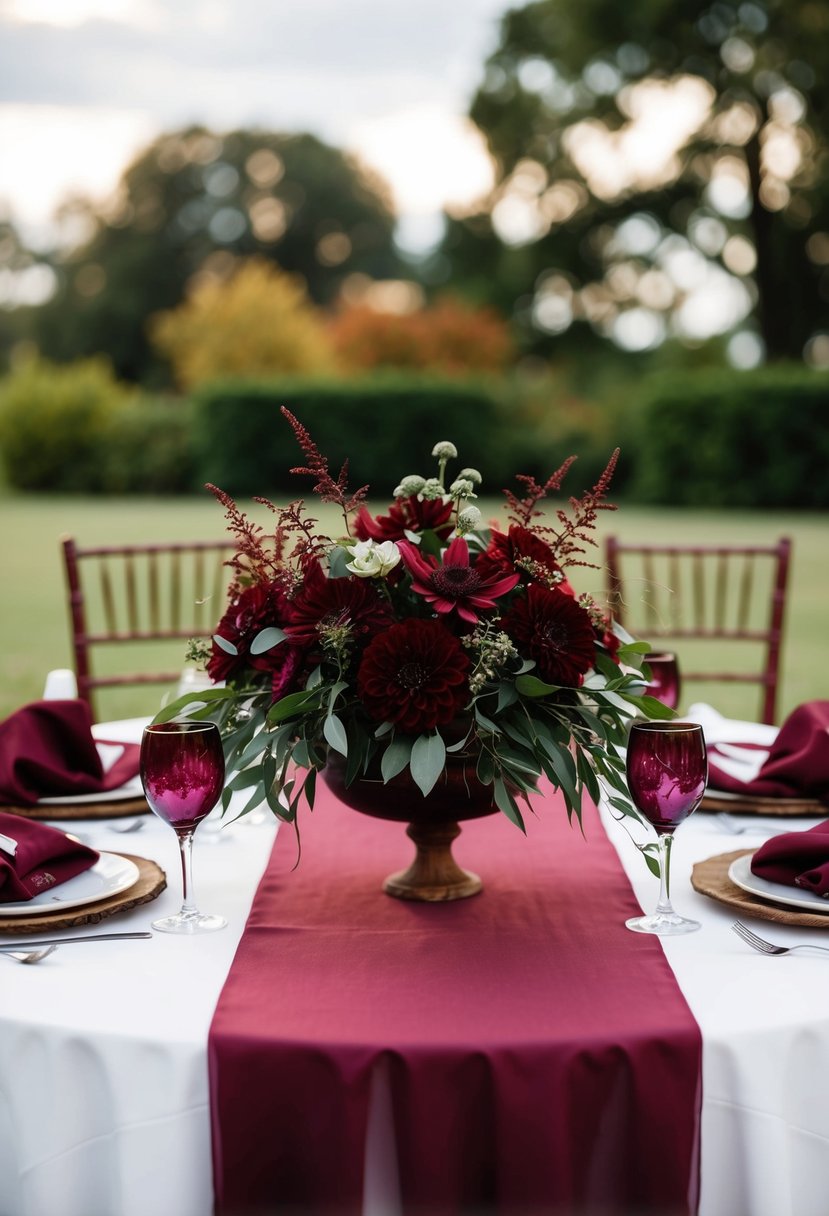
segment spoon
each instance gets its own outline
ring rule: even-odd
[[[35,964],[40,962],[57,949],[57,945],[51,945],[41,949],[25,951],[3,951],[4,957],[11,958],[23,964]]]

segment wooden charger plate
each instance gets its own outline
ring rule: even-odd
[[[133,798],[71,803],[47,804],[38,804],[31,806],[0,805],[0,811],[19,815],[32,820],[64,821],[71,820],[103,819],[129,817],[144,813],[151,813],[143,795]]]
[[[732,882],[728,875],[728,870],[734,861],[757,850],[743,849],[715,856],[695,864],[692,869],[691,882],[695,890],[731,907],[742,915],[794,926],[829,929],[829,907],[825,915],[814,911],[799,912],[792,908],[777,904],[745,891]]]
[[[714,790],[707,790],[699,809],[703,811],[787,817],[810,816],[829,817],[829,805],[815,799],[766,797],[735,794]]]
[[[139,878],[131,887],[117,895],[59,913],[28,916],[0,917],[0,934],[39,934],[89,924],[96,924],[105,919],[157,898],[166,887],[166,874],[153,860],[129,854],[118,854],[133,862],[139,869]]]

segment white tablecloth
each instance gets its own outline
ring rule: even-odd
[[[195,889],[199,907],[226,915],[229,928],[194,939],[158,934],[150,941],[66,946],[35,968],[0,959],[0,1216],[210,1216],[212,1204],[206,1052],[208,1026],[274,837],[272,825],[223,828],[217,843],[204,825],[195,839]],[[825,1216],[829,1208],[829,1107],[822,1084],[829,1073],[829,956],[801,954],[771,959],[753,953],[732,932],[730,910],[691,890],[688,878],[693,861],[762,842],[765,826],[781,828],[781,820],[757,821],[753,835],[728,836],[713,815],[693,816],[677,833],[673,865],[673,896],[678,909],[703,921],[701,932],[665,942],[666,954],[703,1034],[702,1216]],[[74,827],[99,847],[153,857],[167,869],[170,887],[157,901],[82,932],[147,928],[152,919],[179,907],[178,850],[171,830],[149,815],[141,831],[124,836],[112,830],[116,822],[79,821]],[[388,1167],[389,1124],[377,1116],[370,1130],[368,1212],[373,1216],[395,1216],[394,1190]],[[658,886],[624,833],[611,824],[610,831],[641,904],[651,910]],[[807,940],[818,933],[754,923],[780,942]],[[586,865],[583,914],[602,917],[601,891],[590,890]],[[787,828],[806,828],[813,821],[786,821]]]

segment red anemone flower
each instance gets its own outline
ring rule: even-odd
[[[517,571],[522,582],[543,581],[535,578],[527,566],[517,564],[521,558],[538,567],[541,574],[545,571],[552,575],[561,576],[561,581],[555,584],[558,589],[569,595],[574,596],[573,588],[564,576],[551,548],[547,543],[531,531],[520,525],[512,524],[506,534],[496,529],[492,529],[490,542],[485,552],[479,556],[476,562],[476,569],[486,577],[498,577]]]
[[[402,539],[407,531],[418,533],[431,529],[443,538],[452,531],[451,515],[453,508],[453,502],[444,503],[442,499],[421,500],[414,495],[391,504],[387,515],[372,516],[365,507],[361,507],[354,520],[354,534],[361,540],[372,539],[379,542]]]
[[[470,662],[458,640],[439,621],[410,619],[395,624],[375,637],[366,648],[358,673],[358,691],[366,711],[373,720],[392,722],[404,732],[419,733],[449,723],[465,705],[468,694],[466,675]]]
[[[495,600],[509,591],[520,581],[518,574],[486,578],[470,566],[469,549],[465,539],[456,537],[444,551],[442,565],[433,557],[424,558],[412,544],[405,540],[398,543],[403,560],[413,577],[412,589],[427,600],[438,614],[456,611],[462,620],[475,624],[479,618],[480,611],[495,608]]]
[[[233,599],[214,632],[236,648],[236,654],[229,654],[214,641],[212,653],[206,665],[207,673],[214,682],[226,680],[248,666],[265,672],[282,666],[282,657],[277,654],[279,646],[258,655],[250,655],[250,646],[260,632],[268,626],[283,627],[289,613],[288,603],[282,586],[275,582],[257,584],[243,589]]]
[[[557,589],[550,589],[534,583],[529,586],[526,596],[516,600],[509,611],[501,620],[501,627],[515,643],[523,657],[536,661],[539,676],[549,683],[577,687],[581,685],[583,676],[594,663],[596,641],[594,627],[588,612],[570,596]]]

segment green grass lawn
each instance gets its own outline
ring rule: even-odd
[[[52,668],[72,666],[60,541],[64,534],[73,535],[81,544],[223,538],[224,522],[221,508],[206,494],[202,499],[100,499],[14,495],[0,496],[0,552],[4,573],[0,612],[3,647],[0,656],[0,716],[41,695],[45,674]],[[604,537],[612,532],[628,540],[722,543],[768,543],[785,534],[793,539],[793,561],[783,653],[782,691],[779,700],[779,718],[805,700],[829,697],[827,610],[829,599],[829,516],[810,514],[765,514],[623,507],[617,512],[600,515],[595,560],[601,562]],[[108,718],[155,712],[161,693],[152,689],[101,694],[101,716]],[[755,717],[759,697],[753,688],[708,689],[698,685],[690,697],[712,700],[729,715]],[[601,570],[572,571],[575,588],[600,595],[604,584]],[[482,503],[487,519],[501,510],[499,502]],[[161,655],[147,647],[147,666],[156,666]],[[324,520],[325,507],[313,512]],[[256,513],[264,524],[271,517]],[[171,654],[176,667],[177,649]],[[339,532],[335,519],[329,525]]]

